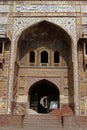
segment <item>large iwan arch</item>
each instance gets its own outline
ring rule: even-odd
[[[20,99],[21,95],[24,96],[22,95],[26,96],[28,92],[26,91],[25,91],[30,81],[28,80],[30,76],[31,78],[32,79],[42,77],[44,80],[46,77],[51,78],[54,80],[58,78],[61,87],[60,88],[61,95],[60,97],[61,99],[59,100],[60,104],[58,104],[58,108],[60,108],[59,106],[63,107],[66,105],[70,106],[74,111],[74,89],[73,72],[72,45],[72,40],[68,33],[65,30],[58,26],[50,22],[46,21],[41,21],[31,26],[26,29],[21,33],[17,43],[17,49],[15,63],[15,69],[17,66],[17,73],[14,74],[14,80],[15,78],[17,82],[18,81],[18,85],[16,82],[16,85],[14,84],[18,89],[15,93],[17,93],[17,95],[19,95],[15,101],[19,102],[19,104],[21,100]],[[40,60],[41,56],[41,53],[39,52],[43,52],[45,49],[47,53],[45,54],[48,54],[47,61],[44,61],[45,59]],[[58,56],[57,54],[56,61],[58,57],[58,63],[55,63],[54,61],[55,55],[54,57],[55,51],[59,52]],[[29,59],[32,51],[34,52],[34,58],[33,63],[30,63],[32,60]],[[41,88],[40,90],[35,87],[35,91],[37,90],[41,91]],[[13,96],[15,100],[15,96],[16,94]],[[25,105],[27,101],[24,101]],[[36,111],[39,112],[40,109]],[[22,83],[20,82],[25,81]],[[15,91],[16,89],[12,90]],[[43,61],[43,63],[40,62]],[[48,63],[49,60],[49,65]],[[15,84],[15,79],[14,82]],[[48,88],[47,91],[48,93]],[[41,107],[36,107],[39,108]],[[23,91],[24,89],[24,93]]]

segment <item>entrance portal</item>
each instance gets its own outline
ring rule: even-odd
[[[59,108],[59,94],[60,96],[58,88],[52,83],[46,80],[42,80],[40,81],[39,81],[33,85],[31,87],[28,94],[29,94],[30,100],[30,108],[38,112],[39,113],[49,113],[52,109],[56,109]]]

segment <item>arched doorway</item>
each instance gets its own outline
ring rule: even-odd
[[[58,88],[52,83],[44,79],[44,80],[39,81],[32,85],[28,93],[28,94],[30,101],[30,109],[32,109],[39,113],[49,113],[52,109],[56,109],[59,108],[60,104],[60,100],[59,98],[60,94]]]

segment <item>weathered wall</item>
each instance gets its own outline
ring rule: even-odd
[[[11,112],[10,108],[11,106],[13,86],[14,65],[15,53],[16,49],[16,45],[17,39],[22,31],[33,24],[43,20],[46,20],[54,23],[60,26],[66,30],[72,38],[74,42],[72,49],[73,55],[72,55],[74,63],[74,99],[76,111],[76,114],[79,115],[79,99],[78,95],[79,91],[78,80],[78,73],[77,54],[77,44],[78,38],[82,36],[83,27],[81,26],[86,25],[87,21],[87,2],[85,1],[76,1],[72,2],[68,1],[27,1],[1,1],[0,4],[0,31],[1,33],[3,29],[4,30],[6,31],[7,35],[11,40],[11,53],[10,70],[8,70],[9,67],[5,68],[10,72],[9,75],[9,83],[7,80],[6,85],[4,85],[5,81],[3,79],[3,84],[1,79],[0,83],[1,85],[0,86],[2,90],[1,95],[2,95],[4,94],[4,88],[3,86],[6,86],[6,92],[8,92],[8,102],[6,98],[6,104],[5,111],[2,110],[4,110],[3,107],[0,107],[1,114],[2,113],[4,113],[8,111],[9,114]],[[4,74],[4,79],[6,74]],[[1,96],[1,99],[2,101],[2,97],[4,96]],[[3,100],[1,104],[5,103],[3,102]],[[84,103],[84,101],[82,101],[80,102]],[[85,105],[87,105],[87,104],[85,101]],[[85,114],[82,115],[86,115],[86,112]]]
[[[6,49],[6,45],[5,45],[3,57],[3,62],[1,64],[0,69],[1,73],[0,74],[0,113],[7,113],[7,101],[8,99],[7,100],[8,96],[8,82],[9,68],[10,54],[10,46],[8,45],[7,44],[8,48],[9,49]]]

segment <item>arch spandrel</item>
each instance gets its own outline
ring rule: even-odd
[[[72,47],[72,53],[73,51],[72,55],[72,59],[73,61],[75,56],[74,55],[73,49],[74,50],[73,48],[76,48],[77,44],[76,46],[76,19],[74,18],[52,18],[46,17],[48,18],[14,18],[14,24],[13,26],[14,30],[13,28],[12,43],[12,48],[15,48],[16,51],[18,41],[23,32],[24,32],[29,28],[37,25],[37,24],[42,22],[45,21],[48,23],[52,24],[52,26],[57,26],[55,27],[59,28],[65,32],[70,39],[71,40],[70,43]],[[12,50],[13,52],[13,49]]]
[[[33,78],[29,77],[28,80],[29,81],[27,87],[26,91],[28,92],[28,91],[33,84],[36,84],[34,83],[41,81],[39,80],[44,80],[43,78],[34,78],[36,77]],[[53,83],[56,87],[57,86],[60,92],[61,93],[60,87],[61,89],[60,81],[60,77],[59,79],[57,78],[49,78],[45,77],[45,79],[46,80]]]
[[[18,40],[17,47],[19,52],[19,56],[21,54],[20,51],[22,52],[22,55],[18,57],[22,57],[19,59],[23,59],[22,58],[25,54],[26,53],[27,53],[29,48],[36,49],[36,50],[40,48],[44,48],[42,47],[46,48],[44,49],[48,48],[52,50],[52,51],[56,49],[56,48],[60,50],[60,52],[63,52],[62,56],[64,57],[64,60],[68,66],[68,63],[69,59],[73,59],[72,58],[68,58],[70,54],[71,57],[72,55],[72,40],[68,33],[62,28],[59,26],[53,23],[49,22],[45,20],[40,22],[39,22],[30,26],[26,29],[23,31],[22,32]],[[63,45],[65,49],[63,50],[67,50],[65,54],[65,51],[62,51],[62,49]],[[24,51],[24,47],[26,51],[25,53]],[[68,53],[68,49],[70,53],[69,55]],[[49,60],[50,58],[50,53],[49,55]],[[64,56],[67,55],[67,58]],[[48,63],[51,61],[47,60],[49,61]]]
[[[21,32],[31,26],[35,24],[40,22],[45,21],[55,24],[57,26],[62,27],[60,28],[64,30],[71,36],[72,40],[72,42],[73,40],[75,44],[76,42],[75,43],[76,39],[76,19],[74,18],[51,18],[47,17],[49,18],[14,18],[14,22],[13,29],[14,27],[13,34],[13,41],[16,40],[17,37],[20,37]]]

